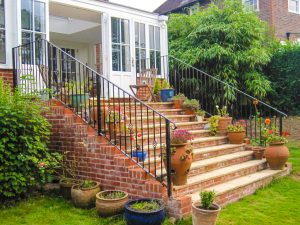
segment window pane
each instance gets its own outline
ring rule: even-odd
[[[38,41],[38,40],[43,39],[45,39],[45,35],[41,34],[35,34],[35,46],[36,62],[38,64],[46,64],[46,58],[43,53],[45,52],[45,46],[43,46],[43,42],[42,41]]]
[[[45,32],[45,3],[39,2],[35,1],[37,2],[34,2],[34,13],[35,13],[34,17],[35,27],[35,31],[44,32]]]
[[[121,59],[120,55],[121,57],[120,46],[118,45],[113,45],[112,48],[112,70],[115,71],[121,71]]]
[[[32,0],[22,0],[21,9],[21,15],[22,25],[22,29],[32,30]]]
[[[5,32],[4,30],[0,30],[0,64],[5,64],[6,62],[6,55],[5,40]]]
[[[5,26],[5,17],[4,4],[4,0],[0,0],[0,28],[4,28]]]
[[[160,28],[159,27],[155,27],[155,48],[156,50],[160,50]]]
[[[298,12],[299,10],[298,5],[298,1],[296,0],[289,0],[289,10],[294,12]]]
[[[150,53],[150,68],[156,68],[155,63],[155,51],[151,50]]]
[[[150,45],[150,49],[154,49],[154,27],[153,26],[149,26],[149,35]]]
[[[146,44],[145,33],[145,24],[140,24],[140,47],[145,48],[146,48]]]
[[[156,67],[158,71],[156,72],[159,74],[161,74],[161,55],[159,51],[157,51],[156,54]]]
[[[130,47],[128,46],[122,46],[122,71],[129,72],[131,71],[131,64],[130,51]]]
[[[25,44],[33,41],[33,38],[31,33],[27,32],[22,32],[22,44]]]
[[[33,50],[30,44],[22,49],[22,63],[25,64],[32,64],[33,60]],[[33,38],[32,33],[26,32],[22,32],[22,44],[25,44],[33,41]]]
[[[141,63],[141,69],[144,70],[146,69],[146,50],[145,49],[141,49],[140,53],[141,61],[140,59]]]
[[[135,45],[137,48],[140,44],[139,43],[139,23],[135,22]]]
[[[112,18],[111,24],[112,40],[113,43],[120,43],[120,19],[116,18]]]
[[[131,43],[130,42],[129,37],[130,39],[130,36],[129,31],[130,33],[129,26],[129,20],[123,20],[122,18],[121,23],[121,31],[122,39],[122,43],[127,44]]]

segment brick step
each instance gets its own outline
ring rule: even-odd
[[[207,188],[211,186],[219,184],[244,176],[251,174],[264,169],[268,166],[265,159],[261,160],[253,160],[238,164],[215,170],[188,178],[187,184],[182,186],[174,186],[173,188],[176,192],[176,194],[181,196],[187,194],[193,193],[197,190]]]
[[[161,109],[174,109],[174,104],[171,102],[150,102],[144,103],[147,105],[143,105],[137,102],[136,104],[134,103],[124,103],[120,104],[120,108],[123,109],[125,106],[125,111],[129,111],[129,109],[134,110],[136,106],[137,111],[143,110],[147,110],[148,106],[151,108],[157,110],[155,111],[159,111]],[[119,104],[114,104],[116,105],[110,104],[105,104],[105,106],[110,106],[112,109],[114,106],[119,107]],[[103,108],[103,105],[102,106]]]
[[[142,125],[147,127],[148,123],[150,124],[148,125],[153,125],[154,121],[156,124],[160,121],[164,122],[164,118],[156,114],[153,119],[153,115],[149,114],[149,117],[145,116],[139,117],[141,116],[133,116],[130,118],[129,116],[128,121],[130,121],[134,124],[136,120],[139,124],[141,127]],[[195,117],[190,115],[168,115],[167,118],[173,122],[175,123],[182,122],[195,122]]]
[[[267,169],[251,174],[244,176],[225,182],[221,184],[215,185],[208,188],[205,190],[211,191],[215,191],[216,195],[216,202],[222,206],[223,206],[236,201],[246,196],[253,194],[258,189],[264,187],[270,183],[275,179],[286,175],[290,173],[290,167],[287,167],[282,170],[275,170]],[[193,203],[200,200],[199,192],[202,190],[198,190],[191,195]]]
[[[176,109],[170,108],[172,109],[162,109],[156,110],[163,115],[167,116],[168,115],[184,115],[184,110],[182,109]],[[125,112],[129,117],[130,113],[133,117],[136,113],[137,116],[140,116],[142,114],[143,116],[147,116],[147,110],[143,109],[142,111],[139,109],[135,110],[134,108],[129,109],[131,110],[126,110]],[[151,116],[153,115],[153,111],[149,110],[148,111],[148,115]],[[154,113],[154,115],[157,115],[157,113]],[[121,112],[124,113],[124,111]]]

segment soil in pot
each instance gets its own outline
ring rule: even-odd
[[[165,218],[165,208],[164,204],[161,200],[155,199],[150,199],[144,198],[146,199],[141,199],[129,201],[125,206],[125,218],[127,225],[161,225],[163,222]]]
[[[77,185],[75,184],[79,184],[82,182],[80,181],[75,179],[67,178],[62,178],[64,179],[60,179],[59,183],[60,187],[60,192],[63,197],[63,198],[67,199],[71,199],[71,190],[72,186]]]
[[[119,214],[123,212],[124,210],[125,204],[127,203],[128,199],[128,195],[126,192],[115,190],[107,190],[109,191],[105,191],[99,192],[96,196],[96,209],[99,215],[103,217],[107,217]]]
[[[256,146],[252,147],[252,148],[254,155],[255,159],[260,160],[262,160],[264,156],[265,152],[265,148],[260,146]]]
[[[90,186],[92,187],[85,187],[81,185],[74,185],[71,190],[71,195],[73,204],[77,207],[80,208],[91,208],[95,206],[96,193],[100,192],[100,183],[96,182],[92,182],[94,183]]]
[[[287,162],[289,155],[289,151],[287,147],[285,146],[283,142],[279,142],[277,143],[270,143],[268,147],[266,148],[265,155],[267,161],[271,169],[276,170],[280,170],[284,168],[286,162]]]
[[[221,117],[218,121],[218,134],[222,135],[226,135],[227,133],[227,128],[232,122],[232,117]]]
[[[229,132],[227,133],[228,139],[230,144],[242,144],[244,143],[245,135],[246,137],[245,131],[239,131],[235,132]]]
[[[192,215],[193,225],[215,225],[218,217],[219,211],[220,213],[221,208],[219,205],[215,204],[213,204],[211,208],[208,210],[201,208],[200,202],[199,202],[192,204]]]

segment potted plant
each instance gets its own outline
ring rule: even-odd
[[[227,128],[227,134],[229,141],[230,144],[242,144],[244,141],[246,134],[245,129],[242,125],[238,124],[234,125],[229,125]]]
[[[140,146],[141,145],[137,145],[135,150],[132,151],[132,157],[136,157],[140,163],[141,162],[142,162],[146,159],[148,154],[147,155],[147,151],[143,150]]]
[[[162,102],[171,102],[174,96],[174,90],[169,84],[166,80],[165,78],[162,82],[160,93],[160,98]]]
[[[196,112],[196,117],[198,122],[202,122],[204,119],[206,112],[204,110],[198,109]]]
[[[154,97],[155,95],[155,100],[156,102],[160,102],[161,101],[160,96],[160,90],[162,89],[162,85],[164,80],[163,78],[156,78],[155,80],[155,84],[153,89]]]
[[[173,98],[174,106],[176,109],[182,109],[183,107],[183,103],[186,99],[185,95],[181,93],[178,93],[180,94],[174,96]]]
[[[80,184],[73,185],[72,189],[71,190],[71,195],[72,201],[75,206],[79,208],[91,208],[95,206],[96,193],[100,192],[100,183],[98,182],[93,181],[89,180],[85,180]]]
[[[129,201],[125,206],[125,218],[127,225],[161,225],[163,222],[165,218],[165,207],[164,203],[160,200],[156,199],[142,198],[144,199],[133,200]]]
[[[123,120],[123,115],[118,111],[109,111],[107,117],[106,115],[105,121],[108,125],[108,131],[111,140],[116,140],[116,135],[119,131],[119,127],[120,127],[119,123]]]
[[[216,224],[216,223],[221,207],[215,203],[214,204],[215,197],[215,193],[212,191],[204,191],[200,193],[201,200],[200,202],[196,202],[192,204],[192,217],[193,225],[212,225]]]
[[[192,145],[190,143],[189,147],[187,143],[193,139],[193,137],[189,131],[185,130],[174,130],[171,135],[171,141],[170,139],[171,147],[171,160],[172,180],[173,184],[177,186],[184,185],[187,183],[187,179],[193,159]],[[166,159],[166,155],[164,153],[163,160],[166,168],[167,164]]]
[[[289,155],[289,151],[287,147],[285,145],[287,142],[287,138],[288,134],[287,132],[283,132],[281,136],[278,131],[274,128],[273,129],[269,129],[265,128],[262,135],[265,139],[268,146],[266,147],[265,156],[268,163],[271,169],[276,170],[280,170],[284,167],[286,162],[287,162]]]
[[[103,217],[107,217],[122,213],[124,210],[125,204],[127,203],[128,199],[128,193],[122,191],[116,190],[106,190],[108,191],[104,191],[97,193],[96,198],[96,209],[99,215]]]
[[[252,149],[255,159],[259,160],[263,159],[265,152],[266,148],[263,146],[261,146],[261,144],[258,139],[252,139],[251,141]]]
[[[195,99],[186,99],[183,103],[183,107],[185,110],[185,114],[188,115],[195,115],[196,113],[196,109],[197,111],[200,107],[200,102]]]
[[[89,88],[86,84],[85,82],[77,82],[73,81],[71,82],[66,82],[64,86],[66,94],[70,96],[70,100],[71,104],[74,108],[77,108],[83,105],[87,105],[86,104],[89,98]]]
[[[225,106],[222,108],[221,108],[217,105],[216,104],[217,111],[217,115],[211,120],[215,120],[213,122],[217,123],[217,129],[212,133],[217,133],[221,135],[226,135],[227,133],[227,128],[232,122],[232,117],[229,117],[229,115],[227,111],[227,107]],[[215,126],[214,128],[216,128]]]

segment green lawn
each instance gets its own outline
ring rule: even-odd
[[[290,143],[289,147],[291,154],[290,160],[293,164],[294,171],[292,175],[274,182],[266,188],[260,190],[254,195],[247,197],[240,201],[226,207],[222,210],[218,221],[218,225],[271,225],[293,225],[300,224],[300,147],[300,143]],[[94,210],[82,210],[74,208],[70,202],[66,201],[59,197],[47,196],[32,198],[26,201],[21,202],[17,206],[0,210],[0,224],[11,225],[102,225],[107,225],[111,224],[118,225],[125,225],[122,216],[106,219],[100,219]],[[177,222],[177,225],[191,225],[192,223],[190,218]],[[170,225],[168,221],[163,225]]]

